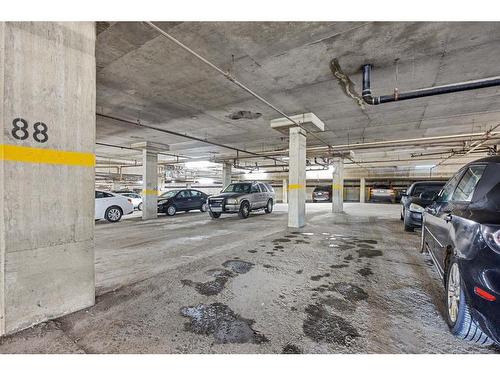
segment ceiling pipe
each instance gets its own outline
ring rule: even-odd
[[[451,84],[419,89],[401,93],[396,88],[393,95],[373,96],[371,90],[371,70],[373,66],[370,64],[365,64],[362,68],[363,74],[362,87],[363,85],[362,96],[363,100],[368,104],[372,105],[418,98],[459,92],[489,87],[500,86],[500,76]]]
[[[266,155],[262,155],[254,152],[244,150],[230,146],[188,135],[173,131],[156,127],[154,126],[146,125],[138,121],[136,122],[110,115],[100,114],[102,113],[96,113],[96,115],[105,118],[135,126],[154,130],[168,134],[204,143],[223,148],[229,149],[238,152],[245,153],[251,155],[255,157],[260,157],[269,159],[288,165],[282,161]]]

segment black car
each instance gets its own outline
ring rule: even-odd
[[[447,321],[452,333],[461,338],[481,345],[500,344],[500,155],[478,160],[463,167],[449,180],[431,205],[426,208],[423,217],[421,245],[421,252],[428,251],[439,273],[443,278],[446,289],[447,313]]]
[[[180,190],[172,190],[162,194],[158,198],[158,213],[165,213],[170,216],[174,215],[179,211],[183,211],[187,212],[191,210],[199,210],[203,212],[207,211],[207,202],[208,195],[200,191],[191,189],[184,189]]]
[[[422,219],[422,214],[425,208],[426,207],[433,202],[433,199],[446,183],[438,181],[420,181],[412,184],[406,192],[401,198],[401,218],[404,222],[404,227],[405,231],[414,231],[414,228],[421,227]]]
[[[332,200],[332,185],[326,185],[322,186],[317,186],[313,191],[312,195],[312,199],[314,203],[319,202],[331,202]]]

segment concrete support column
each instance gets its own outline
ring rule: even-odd
[[[145,148],[143,151],[143,200],[142,219],[145,220],[157,218],[158,186],[158,154]]]
[[[366,184],[365,179],[363,176],[360,180],[360,203],[365,203],[365,198]]]
[[[95,99],[96,92],[95,27],[93,22],[0,22],[0,335],[14,332],[40,322],[67,314],[93,305],[95,296],[94,251]]]
[[[227,187],[231,182],[232,164],[230,163],[223,163],[222,178],[222,180],[223,188]]]
[[[289,203],[288,208],[288,226],[294,228],[299,228],[305,225],[305,212],[306,190],[306,132],[302,129],[297,127],[293,127],[288,131],[290,132],[289,143],[289,172],[288,199]]]
[[[343,192],[344,188],[343,169],[343,159],[337,157],[333,159],[333,166],[334,168],[332,186],[332,213],[339,213],[343,212]]]
[[[284,203],[288,203],[288,181],[287,179],[283,179],[282,190],[282,202]]]

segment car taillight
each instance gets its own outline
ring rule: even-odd
[[[482,289],[476,286],[474,289],[475,294],[491,302],[495,301],[496,299],[496,297]]]
[[[500,252],[500,227],[498,226],[491,226],[481,225],[482,235],[485,241],[489,247],[498,252]]]

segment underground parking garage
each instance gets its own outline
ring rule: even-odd
[[[0,216],[0,353],[494,353],[499,351],[500,174],[499,22],[103,22],[2,22],[0,27],[2,132],[0,146],[1,205]]]

